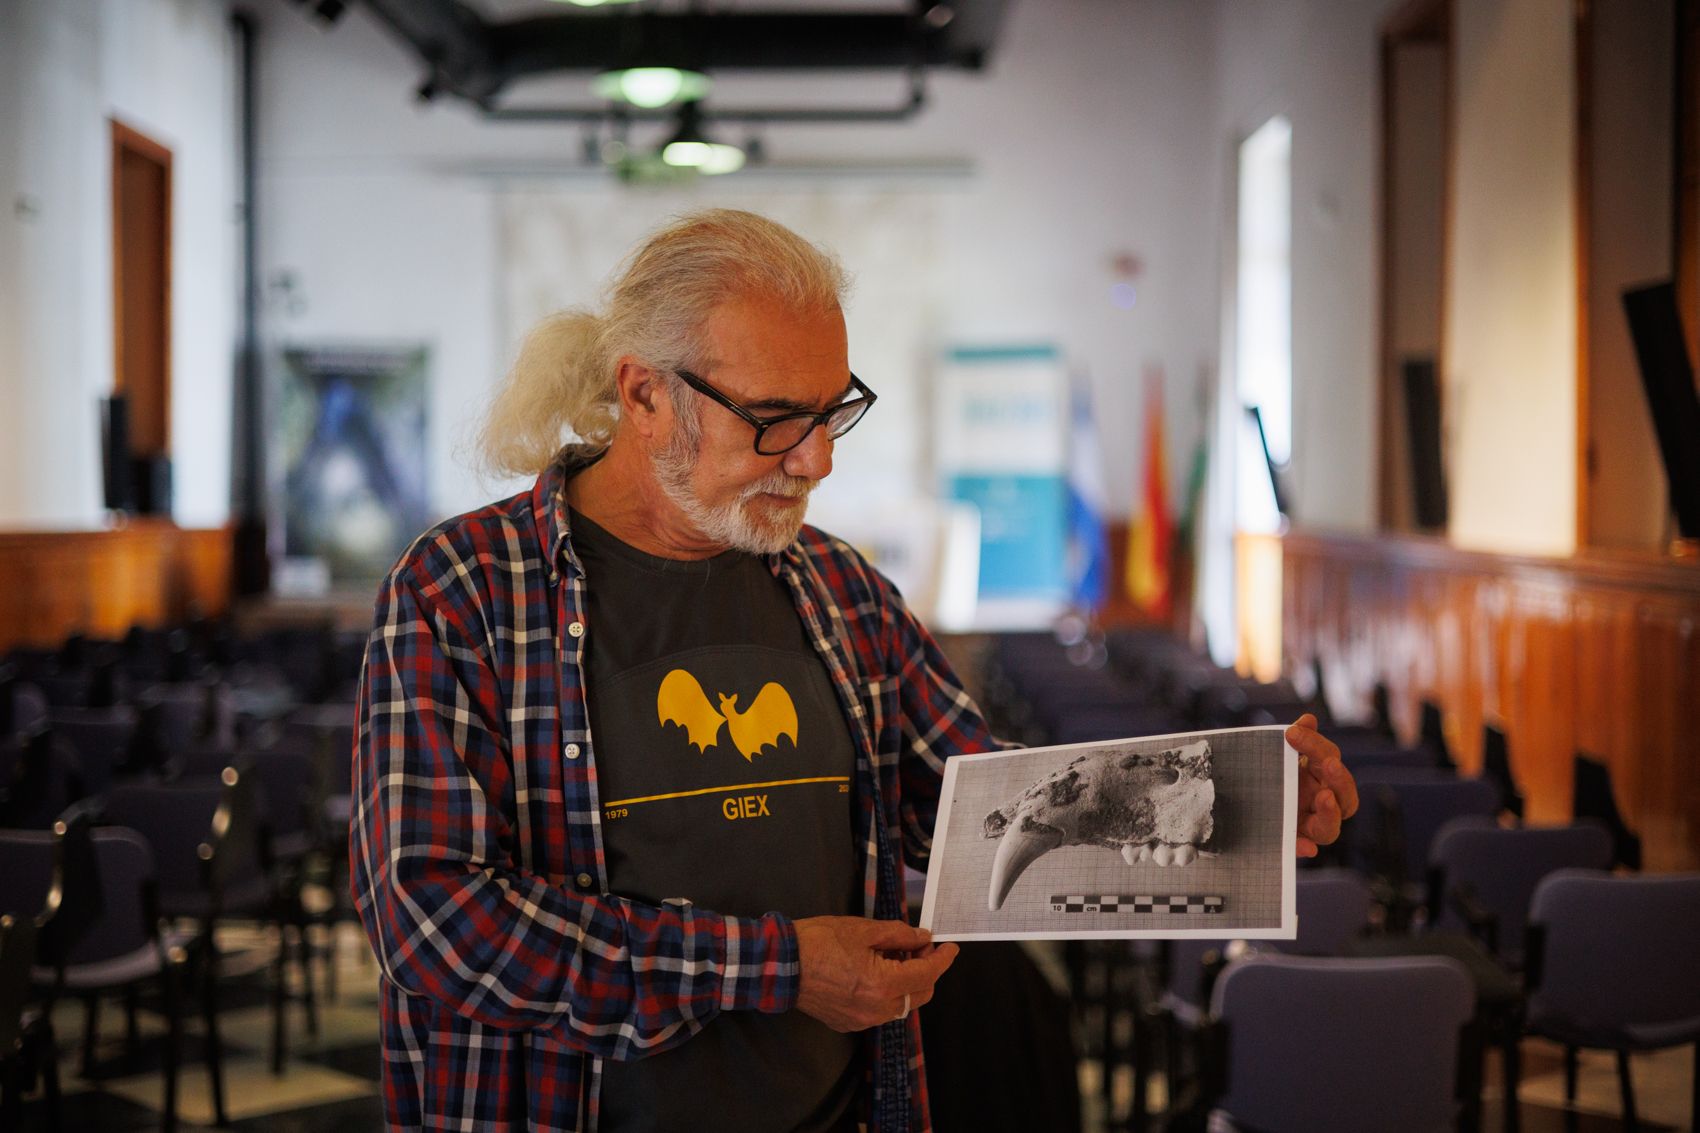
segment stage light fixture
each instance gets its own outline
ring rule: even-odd
[[[702,129],[700,111],[696,102],[687,102],[680,107],[678,128],[663,146],[661,152],[662,161],[672,166],[693,169],[705,175],[719,175],[735,172],[745,165],[745,152],[736,146],[712,141]]]
[[[667,66],[639,66],[603,71],[593,81],[593,89],[598,96],[614,101],[622,101],[644,109],[656,109],[680,103],[699,100],[707,94],[710,84],[708,76],[697,71]]]

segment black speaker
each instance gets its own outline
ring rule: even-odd
[[[133,457],[131,464],[131,472],[133,489],[131,498],[137,511],[144,515],[169,515],[171,508],[172,484],[172,468],[169,456],[157,454]]]
[[[1669,485],[1670,506],[1676,514],[1679,531],[1684,538],[1700,539],[1700,399],[1697,395],[1673,285],[1667,282],[1623,291],[1623,302],[1634,344],[1647,403],[1655,427]]]
[[[1406,423],[1417,526],[1427,530],[1445,529],[1448,519],[1448,499],[1441,446],[1441,414],[1438,381],[1434,359],[1425,357],[1406,358],[1401,365],[1406,405]]]
[[[115,394],[101,401],[101,441],[104,507],[110,511],[127,511],[131,505],[131,465],[128,402],[124,394]]]

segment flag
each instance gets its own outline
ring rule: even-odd
[[[1090,385],[1084,378],[1076,378],[1071,393],[1070,437],[1067,476],[1068,500],[1068,578],[1074,605],[1094,611],[1101,607],[1108,595],[1109,553],[1106,520],[1107,490],[1102,461],[1102,452],[1092,408]]]
[[[1171,605],[1170,567],[1174,525],[1168,497],[1165,454],[1161,370],[1153,368],[1146,372],[1145,446],[1140,510],[1130,528],[1126,575],[1127,591],[1137,607],[1159,619],[1168,617]]]

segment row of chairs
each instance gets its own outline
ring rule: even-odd
[[[1400,745],[1390,724],[1387,689],[1377,689],[1375,718],[1365,726],[1344,726],[1330,718],[1318,671],[1313,676],[1314,697],[1301,699],[1287,682],[1261,686],[1218,668],[1185,646],[1153,630],[1108,635],[1099,646],[1060,642],[1050,635],[1017,635],[992,642],[982,676],[989,717],[1028,743],[1064,743],[1212,727],[1288,721],[1314,710],[1358,777],[1364,807],[1329,853],[1300,875],[1301,938],[1287,950],[1341,957],[1356,964],[1422,962],[1417,967],[1460,966],[1470,979],[1471,1043],[1497,1043],[1507,1054],[1506,1128],[1517,1128],[1518,1043],[1526,1032],[1562,1038],[1536,994],[1545,983],[1526,928],[1536,886],[1560,870],[1639,866],[1639,844],[1617,814],[1604,764],[1579,754],[1576,762],[1578,813],[1602,820],[1559,828],[1522,828],[1523,798],[1514,780],[1507,737],[1489,726],[1482,776],[1461,777],[1448,749],[1439,708],[1425,703],[1418,743]],[[1187,942],[1146,957],[1117,944],[1070,946],[1071,972],[1089,1053],[1126,1068],[1143,1084],[1161,1050],[1170,1088],[1169,1118],[1196,1111],[1180,1101],[1187,1093],[1209,1095],[1208,1079],[1177,1045],[1172,1025],[1153,1024],[1154,1017],[1204,1019],[1211,1001],[1200,969],[1201,953],[1219,952],[1224,942]],[[1467,1126],[1478,1121],[1480,1059],[1462,1067],[1462,1119]],[[1622,1051],[1632,1048],[1623,1029],[1591,1033],[1590,1042]],[[1144,1092],[1136,1089],[1134,1109],[1121,1118],[1123,1128],[1145,1125]],[[1625,1060],[1622,1081],[1625,1113],[1633,1120],[1634,1100]],[[1334,916],[1319,912],[1325,894],[1345,901]],[[1658,948],[1656,933],[1633,946]],[[1353,924],[1347,944],[1335,930]]]
[[[49,665],[62,675],[93,657],[112,664],[117,645],[69,642],[59,650],[11,658],[0,674],[0,855],[19,864],[0,875],[0,910],[19,924],[89,923],[75,942],[60,928],[17,948],[37,953],[28,982],[36,998],[26,1039],[8,1063],[6,1086],[14,1099],[25,1079],[43,1078],[50,1121],[58,1120],[50,1005],[69,995],[86,1005],[83,1076],[94,1076],[100,1001],[121,996],[127,1009],[127,1049],[134,1054],[138,995],[154,996],[168,1020],[164,1064],[167,1127],[174,1126],[180,1004],[188,990],[200,1001],[215,1116],[222,1125],[226,1112],[218,1022],[223,986],[268,971],[271,978],[273,1070],[281,1073],[287,1044],[288,967],[295,968],[309,1033],[318,1027],[310,926],[330,924],[345,913],[346,833],[354,709],[352,703],[303,704],[297,690],[327,685],[280,681],[274,669],[240,658],[233,665],[199,663],[193,681],[149,684],[117,682],[135,693],[125,702],[103,705],[54,703],[32,677]],[[232,951],[219,948],[218,927],[233,920],[265,924],[276,944]],[[333,901],[310,912],[303,895],[309,877],[328,886]],[[83,913],[69,920],[40,901],[49,892]],[[90,866],[57,880],[48,860],[55,857]],[[276,655],[277,640],[262,649],[238,649],[241,657]],[[126,639],[125,665],[147,652]],[[183,668],[175,661],[152,671],[178,677]],[[334,963],[325,963],[326,987],[334,997]],[[151,670],[140,664],[125,677]]]
[[[1450,1129],[1474,1124],[1484,1026],[1480,975],[1456,956],[1434,953],[1301,960],[1261,953],[1226,963],[1213,984],[1208,1026],[1224,1026],[1231,1037],[1214,1102],[1235,1120],[1255,1129]],[[1700,988],[1691,977],[1692,957],[1700,948],[1700,875],[1638,877],[1564,868],[1541,879],[1529,906],[1531,939],[1518,1013],[1518,1033],[1546,1037],[1567,1047],[1567,1096],[1574,1101],[1577,1047],[1613,1050],[1617,1054],[1626,1128],[1639,1128],[1628,1071],[1628,1053],[1696,1042],[1700,1035]],[[1271,1054],[1296,1042],[1305,1050],[1304,1066],[1332,1068],[1325,1074],[1305,1074]],[[1516,1082],[1507,1082],[1506,1129],[1517,1129]],[[1222,1050],[1221,1036],[1211,1035],[1205,1049]]]

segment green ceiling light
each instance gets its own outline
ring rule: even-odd
[[[705,175],[717,175],[735,172],[743,167],[746,159],[744,151],[736,146],[712,141],[703,133],[698,105],[695,101],[682,104],[679,114],[679,127],[661,149],[661,158],[668,165],[693,169]]]
[[[593,84],[594,92],[600,97],[614,101],[622,101],[643,109],[654,109],[697,100],[705,96],[710,85],[707,75],[696,71],[666,66],[643,66],[604,71],[597,76]]]

